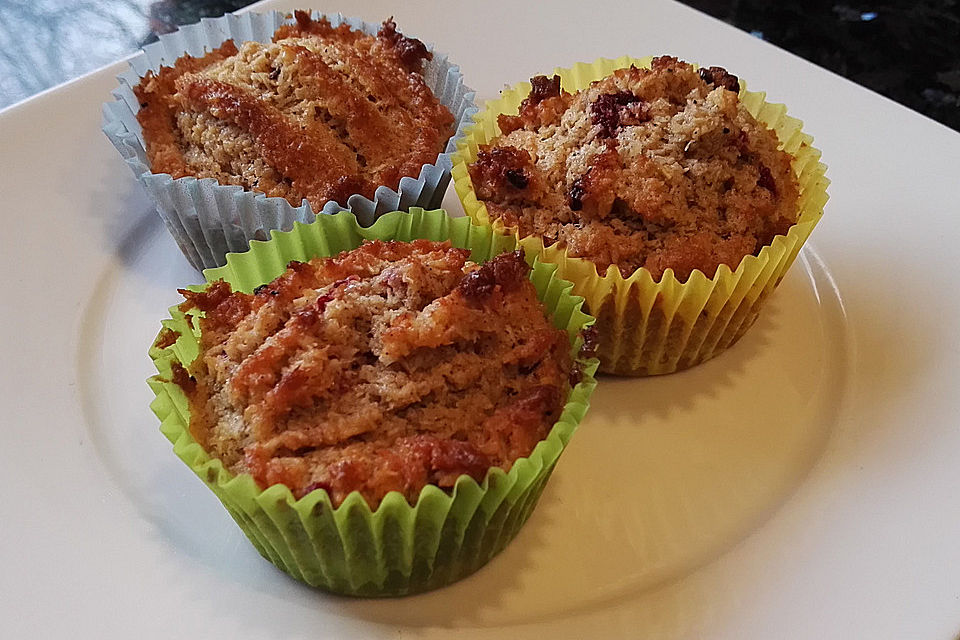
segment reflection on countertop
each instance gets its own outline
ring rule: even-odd
[[[764,0],[682,0],[689,5],[859,83],[960,131],[960,1],[946,0],[837,2],[822,0],[771,2]],[[205,17],[217,16],[249,4],[249,0],[0,0],[0,109],[129,54],[162,34]]]
[[[155,40],[158,34],[173,31],[180,25],[196,22],[202,17],[214,17],[249,4],[248,0],[0,0],[0,108],[16,103],[52,86],[62,83],[117,60],[138,50],[141,46]]]

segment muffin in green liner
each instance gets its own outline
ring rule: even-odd
[[[509,472],[492,466],[480,484],[465,474],[458,478],[451,492],[427,484],[413,506],[398,492],[389,493],[374,511],[357,491],[352,493],[335,509],[327,492],[318,488],[297,501],[288,487],[276,484],[262,490],[249,474],[234,475],[199,445],[190,433],[188,400],[175,380],[175,362],[186,366],[198,356],[199,326],[176,306],[149,353],[159,373],[147,381],[157,396],[150,406],[161,421],[161,431],[174,444],[174,452],[209,486],[260,553],[286,573],[313,586],[343,594],[361,596],[397,596],[421,592],[449,584],[479,569],[510,542],[530,515],[558,459],[586,411],[594,388],[597,359],[581,359],[582,331],[595,320],[581,311],[582,299],[571,294],[572,284],[556,277],[556,266],[534,260],[530,277],[555,326],[568,332],[572,353],[582,373],[580,382],[570,391],[560,418],[528,457],[516,459]],[[204,272],[209,283],[222,278],[236,290],[247,292],[283,273],[289,261],[336,254],[358,247],[363,240],[450,240],[453,246],[471,250],[471,260],[480,263],[517,247],[516,239],[473,224],[468,218],[451,219],[442,210],[430,211],[414,208],[409,213],[393,212],[382,217],[371,227],[362,229],[350,212],[318,217],[314,224],[297,224],[291,232],[273,232],[271,241],[251,243],[250,252],[228,255],[226,266]]]

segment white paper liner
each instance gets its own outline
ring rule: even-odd
[[[222,185],[212,178],[198,179],[191,177],[174,179],[168,174],[157,174],[150,171],[141,128],[136,118],[140,106],[132,89],[148,71],[171,65],[182,55],[200,56],[228,40],[269,42],[277,28],[294,20],[281,11],[268,13],[229,14],[182,27],[174,33],[162,35],[129,61],[130,69],[118,76],[119,87],[112,92],[115,101],[103,104],[102,129],[120,153],[157,207],[158,212],[189,262],[198,270],[224,265],[226,253],[246,251],[251,240],[267,240],[272,229],[289,230],[295,221],[309,223],[315,214],[305,199],[299,208],[280,197],[272,197],[234,185]],[[415,206],[431,209],[439,207],[450,179],[451,155],[477,110],[473,91],[464,84],[459,68],[427,44],[434,57],[424,63],[423,76],[426,84],[455,117],[456,132],[433,164],[424,165],[418,177],[405,177],[400,180],[398,192],[384,186],[377,187],[373,201],[359,194],[348,197],[345,207],[331,200],[318,213],[332,214],[345,209],[355,213],[362,226],[369,226],[382,214]],[[326,15],[314,12],[313,18],[326,17],[334,27],[345,22],[353,28],[375,36],[381,25],[339,15]]]

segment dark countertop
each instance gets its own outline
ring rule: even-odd
[[[960,131],[960,3],[956,0],[921,0],[917,2],[831,2],[820,0],[769,2],[765,0],[684,0],[685,3],[835,72]],[[162,34],[206,16],[217,16],[250,3],[245,0],[11,0],[0,0],[0,109],[127,55]]]
[[[686,4],[722,20],[928,116],[960,132],[960,1],[944,0],[839,2],[819,0],[772,2],[765,0],[683,0]]]

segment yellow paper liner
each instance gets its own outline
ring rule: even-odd
[[[545,248],[540,236],[519,237],[518,230],[490,217],[485,204],[477,199],[467,166],[476,160],[478,148],[500,134],[496,117],[501,114],[516,114],[522,100],[530,93],[530,82],[523,82],[502,92],[500,99],[489,101],[453,155],[453,177],[456,190],[468,216],[480,224],[489,224],[498,232],[513,233],[526,251],[538,254],[543,261],[557,264],[559,276],[574,283],[574,294],[583,297],[590,312],[598,319],[600,371],[624,375],[656,375],[682,370],[712,358],[736,342],[754,322],[762,306],[782,278],[821,217],[827,198],[826,166],[819,162],[821,152],[812,146],[813,138],[802,131],[802,122],[787,115],[785,105],[765,102],[765,93],[747,91],[741,79],[740,100],[749,112],[777,134],[782,148],[793,157],[792,165],[799,181],[798,222],[755,255],[747,255],[733,271],[723,264],[711,279],[696,270],[685,283],[680,283],[669,268],[656,283],[648,270],[642,268],[624,276],[616,266],[610,266],[602,276],[590,260],[572,257],[555,245]],[[637,59],[624,56],[614,60],[602,58],[592,63],[579,63],[568,69],[555,69],[564,90],[572,93],[587,87],[590,83],[629,65],[650,68],[651,57]]]

